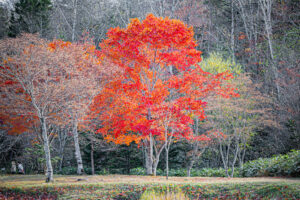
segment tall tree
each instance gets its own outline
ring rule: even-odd
[[[78,96],[79,91],[86,90],[96,84],[91,85],[84,79],[88,79],[94,75],[98,75],[101,70],[99,58],[95,56],[95,46],[88,43],[74,44],[57,40],[50,43],[33,35],[28,34],[12,39],[6,39],[0,42],[1,62],[1,66],[0,75],[3,79],[4,84],[2,88],[5,93],[5,98],[9,98],[11,105],[18,104],[18,110],[9,110],[20,115],[31,116],[39,121],[43,140],[47,167],[47,181],[53,181],[53,173],[49,145],[49,138],[52,134],[50,132],[50,124],[55,124],[59,122],[64,118],[64,122],[68,123],[70,118],[70,114],[69,110],[72,110],[71,114],[78,113],[84,113],[83,109],[89,106],[87,105],[83,106],[90,98],[87,93],[81,93],[80,99]],[[75,84],[80,84],[80,89]],[[101,77],[97,77],[98,83]],[[78,114],[79,119],[83,116]]]
[[[225,171],[227,176],[233,176],[235,163],[239,160],[241,168],[242,167],[248,143],[251,137],[260,126],[277,126],[274,118],[270,115],[268,107],[273,103],[259,91],[259,85],[254,84],[248,74],[241,73],[243,72],[240,65],[234,62],[229,59],[225,59],[219,54],[214,53],[204,60],[202,64],[204,70],[213,73],[219,73],[223,71],[231,71],[236,77],[231,82],[238,90],[240,95],[238,98],[228,99],[224,99],[214,96],[210,96],[207,100],[209,104],[207,111],[206,127],[211,129],[214,135],[218,134],[223,137],[214,138],[218,141],[220,154],[223,162]],[[227,170],[231,167],[231,175]],[[231,156],[234,159],[230,160]],[[211,102],[215,102],[212,105]]]
[[[47,181],[53,181],[53,171],[51,161],[47,127],[48,120],[50,116],[49,115],[56,112],[56,107],[55,105],[59,99],[57,99],[57,92],[62,91],[57,89],[55,82],[56,77],[52,77],[47,73],[57,73],[55,60],[49,61],[46,59],[53,57],[48,49],[47,42],[35,36],[27,35],[14,39],[8,39],[1,41],[1,76],[6,82],[4,89],[11,100],[11,103],[21,103],[21,109],[17,110],[20,114],[24,113],[24,115],[31,115],[38,118],[41,126],[41,134],[43,139],[47,170]],[[21,92],[16,92],[17,88]],[[19,102],[20,98],[24,102]],[[40,67],[36,67],[37,64]]]
[[[100,44],[103,55],[124,70],[123,75],[118,77],[106,88],[105,96],[99,96],[95,98],[93,110],[101,114],[102,126],[98,131],[104,134],[107,141],[130,144],[133,140],[137,143],[144,142],[147,146],[147,154],[146,159],[147,173],[156,175],[156,170],[160,155],[166,144],[174,137],[193,138],[193,132],[190,126],[193,122],[191,115],[201,119],[205,119],[204,110],[206,103],[201,99],[213,91],[220,95],[228,97],[235,94],[232,87],[221,87],[222,80],[231,78],[230,74],[224,73],[215,75],[203,72],[197,63],[201,61],[200,52],[195,49],[196,45],[193,35],[193,30],[178,20],[173,20],[166,18],[158,18],[152,15],[148,15],[145,20],[141,22],[137,19],[133,19],[126,29],[114,28],[107,33],[108,38]],[[106,102],[108,105],[106,111],[101,111]]]

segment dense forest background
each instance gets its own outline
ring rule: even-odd
[[[169,151],[169,164],[171,169],[188,169],[192,163],[193,168],[217,168],[231,165],[235,159],[234,166],[238,166],[248,161],[264,157],[270,157],[276,154],[284,154],[289,152],[293,149],[300,150],[300,47],[300,4],[299,0],[79,0],[16,0],[14,1],[0,1],[0,39],[8,37],[15,37],[24,32],[31,33],[39,33],[41,37],[51,40],[57,38],[66,41],[76,42],[87,34],[92,38],[96,46],[106,37],[107,30],[112,27],[126,27],[131,18],[138,18],[143,21],[147,14],[152,13],[157,16],[179,19],[193,28],[198,45],[198,49],[202,51],[203,67],[209,70],[209,66],[218,71],[228,67],[248,75],[249,79],[245,78],[241,81],[250,85],[243,93],[251,94],[252,98],[245,98],[241,104],[229,105],[229,110],[244,107],[245,113],[261,111],[265,117],[254,120],[249,115],[237,116],[226,113],[224,107],[222,113],[217,113],[212,110],[206,111],[210,115],[223,117],[209,118],[212,125],[223,129],[228,136],[226,140],[217,139],[208,143],[194,143],[184,140],[179,140],[172,144]],[[94,171],[101,173],[120,173],[129,174],[134,169],[136,170],[145,166],[145,150],[143,146],[132,143],[128,145],[118,145],[104,141],[101,135],[79,130],[79,139],[84,168],[86,173]],[[45,163],[41,136],[38,130],[21,134],[16,131],[8,134],[8,130],[3,128],[4,124],[0,122],[0,168],[10,169],[11,160],[23,163],[28,173],[43,172]],[[58,173],[76,173],[76,161],[71,127],[55,128],[55,136],[49,136],[54,169]],[[234,134],[231,129],[236,121],[243,122],[244,127],[243,136]],[[165,170],[165,152],[162,152],[161,160],[157,168]],[[199,122],[199,132],[204,133],[208,130],[208,126],[203,122]],[[264,96],[263,103],[252,103]],[[226,106],[224,102],[215,103]],[[251,88],[257,89],[252,93]],[[228,164],[224,161],[227,156]]]

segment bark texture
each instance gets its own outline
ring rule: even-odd
[[[75,155],[77,163],[77,173],[78,175],[82,175],[84,172],[82,160],[80,149],[78,137],[78,123],[76,118],[74,121],[73,134],[75,150]]]
[[[42,133],[43,143],[44,141],[44,147],[46,163],[47,170],[46,173],[46,182],[52,182],[53,180],[53,170],[51,160],[50,150],[49,146],[49,142],[48,138],[47,133],[46,121],[45,118],[41,118]]]

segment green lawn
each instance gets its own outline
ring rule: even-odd
[[[300,199],[300,179],[276,178],[229,178],[207,177],[170,177],[168,181],[164,177],[140,176],[118,175],[96,176],[55,176],[55,183],[45,183],[45,176],[41,175],[9,175],[7,176],[0,176],[0,199],[27,199],[31,198],[38,199],[118,199],[139,199],[145,190],[153,190],[157,193],[163,193],[167,191],[176,191],[181,190],[191,199],[210,199],[214,198],[223,199],[271,199]]]

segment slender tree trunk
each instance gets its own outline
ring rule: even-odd
[[[193,149],[192,159],[191,160],[187,168],[187,177],[190,177],[191,169],[192,169],[195,162],[198,156],[202,155],[204,152],[206,148],[203,148],[199,154],[201,154],[197,156],[198,150],[198,143],[196,143]]]
[[[192,142],[192,147],[193,147],[192,151],[192,155],[191,160],[187,168],[187,176],[190,177],[190,173],[195,161],[197,152],[198,152],[198,147],[199,143],[197,142],[193,143]],[[199,125],[198,127],[199,119],[197,118],[196,117],[195,122],[193,130],[195,135],[198,135],[199,133]]]
[[[40,120],[41,122],[42,132],[42,136],[44,144],[45,157],[46,161],[47,172],[46,173],[46,182],[52,182],[53,180],[53,170],[51,160],[50,150],[48,138],[47,131],[46,121],[45,118],[41,118]]]
[[[62,172],[62,169],[64,156],[63,153],[60,157],[59,166],[59,172]]]
[[[150,134],[149,139],[149,143],[147,140],[147,144],[148,146],[146,148],[146,165],[147,175],[152,175],[154,174],[153,169],[153,141],[152,134]]]
[[[144,141],[144,147],[145,145],[144,150],[144,154],[143,152],[144,158],[144,167],[146,170],[146,174],[149,175],[151,174],[152,170],[152,164],[150,167],[149,160],[149,146],[148,141]]]
[[[169,173],[168,158],[169,149],[168,142],[168,136],[167,132],[168,134],[167,129],[169,128],[166,128],[165,133],[165,144],[166,158],[165,157],[166,161],[166,180],[168,180]]]
[[[95,174],[94,163],[94,144],[92,140],[91,141],[91,155],[90,153],[91,159],[91,171],[93,172],[91,172],[93,176]]]
[[[152,133],[150,133],[149,138],[149,144],[147,140],[146,141],[146,152],[147,150],[146,157],[146,165],[147,175],[153,175],[153,144],[154,144]],[[147,120],[151,120],[152,116],[151,118],[151,110],[148,108]]]
[[[160,155],[157,155],[155,159],[154,158],[153,169],[153,176],[156,176],[157,174],[157,168],[159,161]]]
[[[80,149],[78,137],[78,129],[77,131],[78,125],[77,118],[75,118],[73,122],[73,134],[75,150],[75,155],[77,163],[77,173],[78,175],[82,175],[84,171],[83,169],[83,165],[82,160]]]
[[[143,140],[142,147],[142,153],[143,151],[142,156],[142,164],[145,169],[146,169],[146,156],[147,152],[145,147],[145,143]]]
[[[58,137],[59,141],[59,155],[60,159],[59,164],[59,171],[62,172],[62,169],[64,157],[64,150],[66,142],[66,130],[59,129],[59,133]]]
[[[237,158],[237,157],[239,150],[239,144],[237,140],[235,154],[234,155],[234,159],[232,163],[231,170],[231,177],[233,177],[234,173],[234,168]]]
[[[150,174],[153,174],[153,137],[151,132],[149,142],[149,162],[150,170],[149,168]]]
[[[73,0],[73,18],[72,33],[72,42],[74,42],[75,38],[76,25],[77,21],[77,0]]]
[[[191,161],[188,166],[187,169],[187,177],[190,177],[191,175],[191,170],[193,166],[194,162],[194,160],[191,160]]]
[[[165,12],[164,0],[160,0],[160,15],[161,17],[165,17],[165,14],[164,16]]]
[[[229,174],[227,164],[224,169],[225,170],[225,174],[229,179],[230,175]]]
[[[160,158],[160,156],[162,152],[165,147],[165,144],[163,144],[158,151],[155,147],[155,155],[153,163],[153,175],[156,176],[157,174],[157,168]]]
[[[277,67],[275,66],[274,59],[273,45],[272,38],[272,18],[271,14],[272,10],[272,4],[273,0],[259,0],[259,4],[260,4],[263,15],[266,33],[267,33],[268,44],[270,53],[271,61],[271,67],[275,80],[275,85],[277,92],[277,97],[279,101],[280,99],[280,87],[278,83],[278,76],[279,78]]]
[[[231,49],[232,57],[232,61],[235,61],[235,50],[234,46],[235,48],[234,32],[234,1],[232,0],[231,3]]]
[[[224,155],[224,153],[223,148],[221,143],[219,140],[219,148],[223,164],[226,176],[229,177],[230,177],[228,171],[228,159],[226,157],[228,156]]]
[[[239,168],[243,168],[244,160],[246,149],[246,145],[244,142],[243,149],[241,150],[239,150],[238,156],[239,164]]]
[[[169,164],[168,159],[169,149],[166,144],[165,148],[166,152],[166,178],[168,181],[169,173]]]

